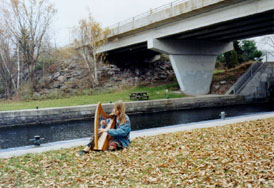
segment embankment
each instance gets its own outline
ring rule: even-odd
[[[50,123],[70,121],[89,119],[93,118],[97,104],[89,105],[55,108],[33,109],[29,110],[9,111],[0,112],[0,127],[16,126],[21,125],[25,125]],[[142,113],[175,110],[188,109],[223,106],[235,105],[259,102],[264,102],[262,101],[254,101],[246,100],[244,97],[231,95],[227,96],[223,95],[206,95],[208,96],[192,97],[180,98],[176,99],[172,99],[150,100],[148,101],[126,102],[127,114]],[[110,113],[114,104],[103,104],[103,107],[106,112]]]

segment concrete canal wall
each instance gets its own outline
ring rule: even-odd
[[[95,110],[97,105],[88,105],[68,107],[56,108],[33,109],[29,110],[7,111],[0,112],[0,127],[14,126],[21,125],[42,124],[60,122],[80,120],[90,119],[94,117]],[[172,110],[189,109],[211,107],[223,106],[252,103],[244,98],[245,97],[232,95],[226,96],[215,96],[217,95],[212,96],[208,95],[209,96],[193,97],[182,98],[174,99],[170,99],[152,100],[146,101],[126,102],[127,114],[154,112]],[[104,110],[108,113],[112,111],[113,104],[103,104]]]

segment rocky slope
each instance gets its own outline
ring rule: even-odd
[[[64,58],[67,60],[62,60],[54,63],[47,67],[47,70],[43,73],[41,72],[36,75],[38,82],[36,91],[33,96],[28,96],[24,89],[22,93],[24,97],[23,99],[36,98],[38,99],[43,98],[54,98],[61,97],[64,95],[68,95],[91,94],[94,90],[107,89],[111,90],[115,89],[140,85],[160,85],[172,81],[176,82],[176,78],[170,62],[166,57],[160,56],[150,62],[145,62],[127,67],[119,66],[112,64],[100,64],[98,68],[98,75],[100,84],[95,88],[91,86],[86,65],[76,56],[72,56],[69,58]],[[251,64],[242,64],[239,68],[229,70],[214,75],[211,87],[210,94],[224,94],[237,80],[246,70]]]
[[[119,67],[113,64],[100,64],[98,68],[98,75],[100,84],[99,84],[98,88],[111,89],[115,89],[126,86],[145,85],[153,83],[163,83],[169,81],[175,80],[175,75],[171,66],[170,62],[159,57],[156,61],[143,63],[142,66],[123,67]],[[59,92],[70,94],[80,94],[83,90],[92,89],[88,80],[88,74],[87,67],[77,58],[71,58],[71,59],[54,64],[49,67],[48,72],[39,82],[39,86],[37,91],[33,94],[37,97],[45,95],[52,95],[55,93]]]

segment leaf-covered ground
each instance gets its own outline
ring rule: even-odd
[[[79,157],[74,156],[82,147],[52,151],[40,154],[30,154],[23,156],[0,160],[0,187],[118,187],[274,187],[274,118],[235,124],[219,127],[200,129],[169,134],[147,137],[142,137],[134,139],[130,147],[121,151],[111,152],[92,152],[86,155]]]

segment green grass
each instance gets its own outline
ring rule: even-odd
[[[103,103],[108,103],[112,100],[114,102],[120,100],[126,101],[130,101],[129,98],[130,93],[133,92],[147,91],[149,95],[150,100],[160,99],[167,98],[166,88],[168,91],[168,98],[179,98],[184,96],[179,93],[174,93],[173,89],[177,91],[179,90],[177,82],[170,84],[159,86],[154,87],[140,86],[130,89],[125,89],[118,91],[100,93],[100,94],[89,95],[75,96],[58,99],[43,100],[23,101],[18,102],[12,101],[8,101],[0,102],[0,111],[20,110],[27,109],[35,109],[37,105],[40,108],[58,107],[73,106],[93,104],[97,104],[99,101]]]
[[[215,69],[213,73],[214,74],[224,73],[226,71],[223,69]]]

